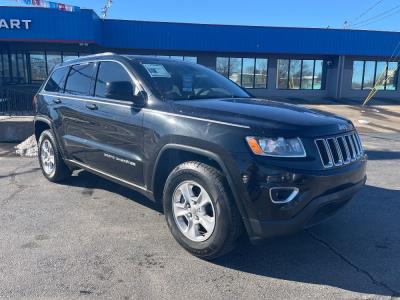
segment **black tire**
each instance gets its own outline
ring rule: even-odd
[[[41,169],[43,174],[49,181],[54,182],[60,182],[64,180],[70,176],[72,172],[65,163],[61,155],[56,141],[52,130],[46,130],[41,133],[38,143],[38,156]],[[42,145],[47,142],[51,144],[54,155],[54,169],[51,173],[46,172],[43,163],[42,154],[43,150],[42,149]]]
[[[233,201],[223,175],[216,169],[210,166],[200,162],[190,161],[181,164],[174,169],[167,178],[163,194],[163,203],[166,220],[172,234],[178,243],[189,252],[200,258],[208,260],[214,259],[224,254],[233,249],[243,230],[242,220],[236,206]],[[184,235],[175,220],[173,209],[173,195],[178,186],[187,181],[193,181],[200,184],[207,192],[214,208],[215,214],[215,226],[211,235],[204,241],[194,241]]]

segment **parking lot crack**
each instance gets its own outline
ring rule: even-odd
[[[332,246],[327,242],[321,238],[319,237],[308,229],[306,231],[311,237],[313,239],[327,248],[335,255],[358,272],[362,273],[363,274],[369,278],[374,285],[381,287],[387,290],[391,293],[392,298],[400,296],[400,291],[395,290],[385,283],[376,279],[371,273],[364,269],[358,266]]]

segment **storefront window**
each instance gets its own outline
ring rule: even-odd
[[[323,71],[324,61],[322,60],[315,60],[314,74],[313,79],[313,89],[319,90],[325,88],[322,86],[323,82]]]
[[[300,89],[301,75],[301,60],[292,60],[290,61],[289,78],[289,89]]]
[[[387,62],[377,62],[376,66],[375,79],[375,88],[379,90],[384,90],[385,88],[385,81],[387,70]]]
[[[189,56],[185,56],[184,59],[184,61],[195,63],[197,63],[197,57]]]
[[[8,81],[10,77],[9,59],[9,57],[7,53],[3,53],[2,57],[3,59],[3,76],[6,82],[7,81]]]
[[[364,66],[364,62],[362,61],[354,61],[353,64],[353,68],[352,87],[354,89],[361,89],[362,87],[363,70]]]
[[[241,79],[242,63],[241,65],[242,59],[240,58],[230,58],[229,75],[229,79],[236,83],[240,85],[241,83]]]
[[[378,90],[396,90],[398,73],[398,62],[374,61],[354,61],[353,64],[352,89],[366,89],[366,90],[374,88]]]
[[[54,67],[59,63],[61,63],[62,60],[61,53],[47,53],[47,69],[49,74],[50,74]]]
[[[27,81],[27,72],[26,55],[23,53],[18,53],[17,55],[17,59],[18,75],[19,79],[18,82],[22,83],[26,83]]]
[[[363,89],[371,89],[374,87],[375,69],[375,61],[366,61],[365,63],[364,70],[364,74]]]
[[[78,58],[78,54],[76,53],[71,53],[65,52],[64,54],[63,52],[62,59],[63,62],[68,60]]]
[[[277,85],[278,89],[286,89],[288,88],[288,84],[289,66],[289,60],[278,60],[277,73]]]
[[[11,53],[10,57],[11,59],[11,63],[12,79],[11,81],[15,83],[18,82],[18,75],[17,58],[16,53]]]
[[[217,57],[216,64],[216,71],[226,77],[230,76],[229,75],[229,58],[225,57]]]
[[[262,59],[258,58],[256,59],[255,74],[255,83],[254,87],[257,88],[266,88],[267,84],[268,61],[267,59]]]
[[[31,53],[30,55],[31,75],[32,81],[42,81],[46,79],[46,62],[44,53]]]
[[[253,58],[243,58],[243,63],[242,82],[242,86],[246,88],[253,88],[254,84],[254,77],[255,59]]]
[[[267,82],[268,60],[260,58],[239,58],[217,57],[216,62],[216,68],[217,72],[230,79],[236,83],[246,88],[266,88]]]
[[[386,90],[396,90],[398,74],[398,71],[399,67],[397,62],[389,62],[388,65],[387,76],[386,83],[386,87],[385,85]]]
[[[3,55],[4,54],[0,53],[0,78],[3,78],[4,77],[3,68]],[[1,85],[1,81],[0,83]]]
[[[324,64],[324,60],[299,60],[283,59],[279,59],[277,69],[277,89],[310,89],[319,90],[324,88],[323,84]]]
[[[301,87],[304,89],[312,89],[313,83],[313,79],[314,61],[312,60],[304,60],[303,63],[302,68],[302,72]]]
[[[170,56],[171,59],[179,60],[183,61],[184,59],[184,57],[182,56]]]

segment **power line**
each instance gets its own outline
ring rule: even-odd
[[[400,8],[387,15],[381,17],[375,20],[370,21],[370,22],[365,23],[359,26],[352,28],[355,29],[359,29],[364,27],[378,22],[388,18],[394,15],[399,13],[400,12]]]
[[[356,21],[360,19],[366,15],[371,11],[376,8],[379,4],[383,2],[385,0],[380,0],[378,1],[373,5],[367,9],[353,20]]]
[[[396,13],[397,13],[400,8],[400,5],[397,5],[393,7],[378,14],[363,20],[359,22],[354,23],[349,25],[348,27],[353,27],[363,25],[371,23],[377,19],[381,20],[382,19],[386,17],[390,16]]]

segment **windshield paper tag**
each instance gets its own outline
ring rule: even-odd
[[[151,77],[158,77],[171,78],[171,76],[168,72],[163,65],[159,64],[143,64],[143,65],[146,69]]]

